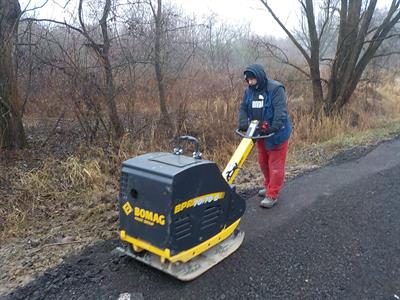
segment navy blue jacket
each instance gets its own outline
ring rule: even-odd
[[[256,75],[257,85],[253,87],[248,87],[245,91],[240,107],[239,116],[239,127],[246,127],[252,119],[252,109],[251,105],[254,97],[259,95],[263,95],[264,101],[262,117],[262,121],[267,121],[270,128],[274,128],[276,131],[272,137],[265,139],[265,144],[267,149],[272,149],[277,146],[288,140],[291,134],[292,126],[289,118],[286,100],[284,85],[274,80],[267,79],[267,77],[263,67],[258,64],[252,64],[245,69],[245,72],[249,71]]]

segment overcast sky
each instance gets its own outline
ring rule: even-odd
[[[250,24],[254,32],[260,34],[267,34],[277,36],[284,36],[284,32],[280,28],[271,18],[264,7],[259,0],[165,0],[180,8],[190,16],[194,16],[199,19],[207,17],[214,14],[226,24],[239,25]],[[271,5],[285,24],[296,24],[298,11],[298,0],[271,0]],[[67,0],[48,0],[48,2],[39,12],[41,17],[54,19],[63,20],[63,7]],[[28,5],[29,8],[41,6],[46,0],[20,0],[21,5],[23,10]],[[74,3],[78,0],[70,0],[68,7],[74,8]]]
[[[283,37],[286,35],[279,26],[272,18],[259,0],[167,0],[180,8],[190,16],[195,16],[198,18],[206,17],[214,14],[227,24],[239,25],[250,24],[253,31],[259,34],[266,34],[278,37]],[[299,11],[298,0],[270,0],[269,3],[284,24],[291,29],[299,23]],[[63,11],[62,7],[67,0],[49,0],[45,7],[40,9],[40,17],[49,18],[63,20]],[[20,0],[21,5],[23,10],[29,2],[29,8],[36,7],[44,3],[47,0]],[[387,7],[392,0],[378,0],[378,8]],[[70,0],[69,7],[73,7],[76,0]]]
[[[276,22],[272,18],[259,0],[203,0],[199,1],[181,0],[171,0],[171,2],[181,7],[189,14],[193,14],[199,16],[206,16],[214,13],[229,24],[235,24],[239,25],[244,24],[250,24],[253,31],[259,34],[267,34],[275,36],[284,36],[285,34]],[[287,26],[292,26],[297,23],[299,10],[298,5],[298,0],[274,0],[269,1],[276,14],[280,16],[283,22]]]
[[[183,8],[189,14],[209,16],[211,12],[216,14],[230,24],[243,24],[250,23],[253,30],[259,34],[265,34],[282,37],[286,36],[284,32],[276,22],[269,14],[264,5],[258,0],[171,0],[170,1]],[[300,8],[298,0],[269,0],[268,3],[279,17],[282,22],[287,26],[291,28],[299,24],[299,16]],[[377,5],[378,8],[388,7],[393,0],[378,0]]]

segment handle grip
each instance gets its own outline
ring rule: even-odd
[[[200,159],[201,159],[202,154],[199,150],[199,141],[195,137],[187,135],[183,136],[179,136],[177,139],[177,144],[174,149],[174,154],[179,155],[183,153],[183,148],[182,150],[181,142],[183,142],[185,141],[193,143],[195,146],[195,152],[193,152],[193,158]]]
[[[238,135],[244,138],[250,138],[254,140],[263,139],[271,137],[274,135],[276,134],[274,133],[273,133],[266,135],[250,136],[249,137],[248,132],[244,133],[238,129],[237,130],[236,128],[235,133]]]

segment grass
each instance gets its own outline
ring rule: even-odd
[[[13,236],[26,236],[36,231],[48,230],[48,227],[43,227],[42,221],[46,220],[53,226],[66,221],[65,217],[72,219],[90,214],[90,206],[96,203],[95,196],[100,197],[104,194],[116,192],[117,179],[112,178],[101,159],[82,159],[76,156],[71,156],[64,160],[59,160],[52,158],[45,159],[42,165],[27,172],[14,167],[9,173],[14,173],[12,193],[8,196],[8,200],[2,207],[1,213],[4,220],[1,238]]]
[[[360,146],[366,146],[373,145],[383,140],[389,139],[399,135],[400,133],[400,119],[398,120],[393,120],[385,124],[381,124],[382,127],[366,129],[365,131],[354,131],[350,133],[344,133],[327,140],[306,145],[292,149],[289,153],[288,163],[292,165],[305,165],[307,164],[320,165],[327,161],[337,154],[341,151]]]
[[[0,239],[28,236],[40,232],[49,231],[51,227],[68,225],[84,235],[103,237],[105,231],[109,233],[115,230],[116,214],[118,210],[116,204],[120,166],[123,160],[148,152],[163,151],[172,151],[174,145],[172,136],[189,134],[198,137],[201,143],[204,158],[216,162],[222,170],[239,143],[239,138],[235,137],[233,130],[236,126],[238,101],[225,101],[219,98],[210,103],[211,108],[207,111],[196,100],[191,107],[179,116],[180,128],[171,133],[160,126],[153,113],[143,114],[142,130],[128,131],[122,140],[119,151],[115,153],[99,146],[79,146],[75,152],[60,159],[52,155],[42,155],[43,161],[37,166],[28,170],[20,166],[13,166],[4,168],[5,179],[10,187],[6,190],[1,191],[6,197],[0,208]],[[290,143],[288,159],[288,167],[314,165],[321,165],[339,151],[357,146],[374,144],[378,141],[392,137],[400,133],[400,89],[392,85],[379,87],[373,101],[357,98],[343,113],[340,117],[324,118],[316,122],[302,105],[296,109],[295,104],[289,100],[294,128]],[[253,153],[245,166],[251,169],[258,168]],[[103,230],[100,225],[93,229],[91,224],[98,223],[99,219],[108,230]],[[189,144],[187,154],[194,150]],[[42,225],[47,222],[47,227]]]

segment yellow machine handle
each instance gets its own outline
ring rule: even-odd
[[[251,151],[254,145],[253,136],[257,128],[259,121],[253,120],[250,124],[248,129],[241,142],[235,151],[233,155],[222,173],[222,175],[229,184],[232,184],[239,170],[244,163]]]

